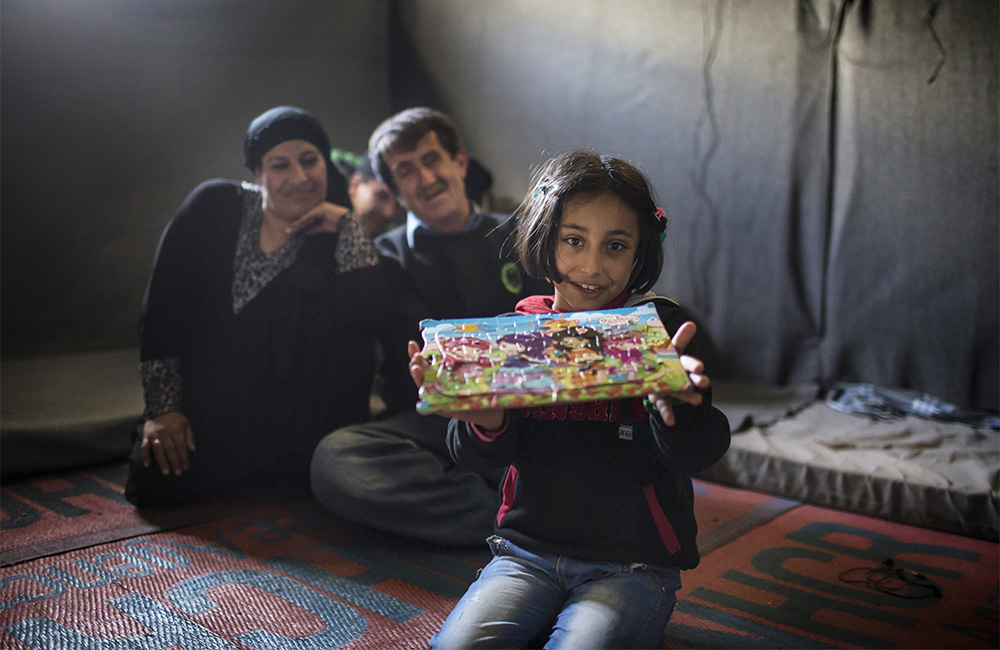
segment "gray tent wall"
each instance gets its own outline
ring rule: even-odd
[[[998,10],[996,0],[701,0],[507,0],[500,2],[313,0],[164,0],[160,2],[5,0],[0,31],[2,165],[2,354],[4,359],[134,346],[137,311],[157,238],[170,215],[193,185],[212,176],[248,177],[239,160],[239,141],[252,116],[277,103],[295,103],[318,113],[338,145],[359,150],[374,126],[392,110],[415,103],[434,103],[456,117],[474,153],[492,167],[498,195],[516,201],[527,191],[530,170],[556,151],[581,145],[631,158],[649,174],[670,217],[666,270],[658,288],[689,307],[716,343],[729,376],[769,384],[853,380],[920,389],[954,402],[998,408]],[[387,26],[392,10],[398,19],[388,40]]]
[[[833,188],[826,291],[828,334],[821,350],[825,375],[919,388],[953,401],[997,409],[998,307],[998,136],[997,64],[998,2],[933,3],[872,3],[870,15],[854,10],[847,15],[837,58]]]
[[[993,0],[958,1],[684,0],[568,0],[455,3],[444,0],[394,2],[403,43],[392,63],[406,59],[406,77],[394,76],[395,104],[435,103],[458,119],[473,152],[493,167],[499,193],[517,201],[528,188],[529,171],[555,152],[580,145],[630,158],[650,175],[669,217],[666,268],[657,288],[688,306],[713,339],[723,361],[716,373],[771,385],[842,380],[921,390],[961,405],[998,409],[998,274],[998,4]],[[427,84],[413,83],[414,60]]]
[[[253,180],[242,166],[242,137],[252,118],[274,105],[295,104],[318,114],[335,146],[358,151],[366,146],[368,135],[389,110],[386,43],[387,1],[241,0],[89,0],[80,3],[49,0],[3,0],[0,42],[2,137],[2,352],[4,360],[136,347],[137,317],[155,246],[166,223],[195,184],[213,177]]]

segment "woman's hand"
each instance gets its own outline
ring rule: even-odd
[[[650,394],[645,397],[649,403],[656,407],[666,425],[671,426],[675,424],[675,419],[673,409],[673,400],[679,400],[688,404],[698,406],[704,398],[696,389],[704,389],[710,386],[710,379],[704,372],[704,363],[697,358],[687,355],[683,355],[683,351],[693,338],[696,332],[696,326],[692,321],[687,321],[678,329],[673,338],[672,342],[679,355],[682,366],[687,373],[692,387],[686,390],[674,391],[668,391],[658,394]]]
[[[286,229],[286,233],[293,234],[303,231],[309,235],[322,232],[331,233],[338,232],[343,217],[349,212],[347,208],[327,202],[323,202],[298,217],[290,223]]]
[[[471,423],[482,429],[494,432],[503,428],[505,413],[503,409],[482,409],[478,410],[444,411],[436,413],[443,417],[457,419]],[[407,349],[410,360],[409,369],[411,377],[417,387],[422,387],[426,371],[429,365],[422,353],[419,343],[411,340],[408,344]]]
[[[193,435],[188,418],[178,411],[170,411],[145,422],[143,428],[143,438],[140,444],[140,454],[143,466],[149,468],[153,458],[165,476],[172,473],[178,477],[189,468],[189,453],[195,451]]]

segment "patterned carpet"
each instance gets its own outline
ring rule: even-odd
[[[4,649],[52,648],[138,649],[423,648],[488,557],[485,547],[463,550],[423,545],[373,531],[329,516],[311,500],[252,508],[223,504],[142,515],[122,499],[123,466],[110,465],[2,485],[0,548],[0,645]],[[696,500],[703,564],[684,574],[684,586],[667,635],[668,648],[998,648],[998,545],[803,504],[765,494],[696,481]]]

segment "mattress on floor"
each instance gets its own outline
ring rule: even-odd
[[[995,541],[998,537],[998,491],[1000,487],[1000,432],[993,429],[931,420],[909,415],[889,423],[838,412],[821,400],[815,387],[772,389],[736,384],[716,383],[713,403],[729,416],[734,432],[730,451],[700,477],[730,485],[751,488],[815,504],[866,514],[894,521]]]
[[[142,413],[143,399],[138,367],[139,353],[136,348],[18,361],[4,361],[0,366],[0,473],[4,478],[95,464],[125,458],[129,449],[132,429]]]

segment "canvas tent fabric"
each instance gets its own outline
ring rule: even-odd
[[[883,386],[918,389],[962,405],[997,409],[998,265],[996,3],[949,4],[930,19],[931,3],[800,3],[814,9],[782,37],[797,63],[749,86],[736,77],[736,57],[765,47],[749,40],[761,34],[749,25],[777,17],[739,15],[730,7],[712,28],[747,36],[719,53],[720,74],[713,76],[719,134],[705,175],[707,205],[695,213],[715,230],[691,224],[694,246],[679,245],[669,281],[682,303],[696,305],[736,376],[766,383],[864,381]],[[748,186],[755,160],[772,171],[766,186]],[[777,84],[778,100],[763,100],[760,84]],[[773,136],[749,144],[743,132],[761,129]],[[686,284],[683,277],[694,272],[704,278]]]
[[[965,407],[1000,409],[1000,292],[998,254],[998,4],[989,0],[956,3],[933,0],[788,0],[779,2],[607,3],[553,0],[542,7],[525,2],[455,5],[444,0],[423,0],[397,5],[406,39],[394,45],[396,101],[434,101],[456,118],[476,150],[497,174],[497,192],[519,198],[527,188],[528,170],[553,152],[582,145],[630,159],[648,174],[669,217],[665,269],[656,293],[671,297],[694,314],[719,351],[715,374],[768,386],[857,382],[922,391]],[[434,96],[415,88],[412,61],[420,61]]]

